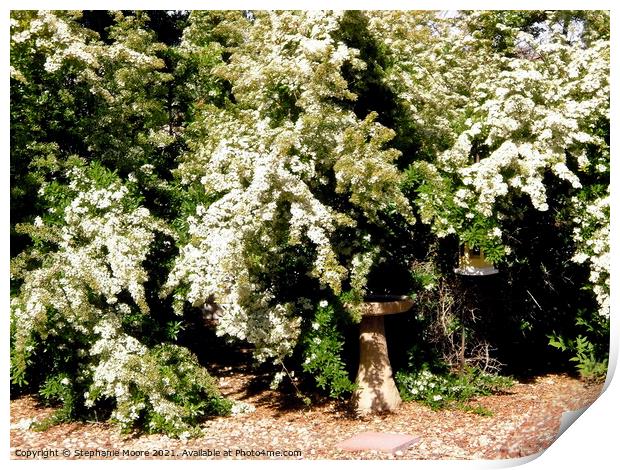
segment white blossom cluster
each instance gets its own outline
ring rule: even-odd
[[[126,188],[118,180],[104,188],[97,188],[80,167],[71,171],[72,182],[70,186],[77,196],[64,209],[63,216],[64,224],[59,227],[47,226],[50,231],[57,230],[58,250],[46,254],[40,267],[26,272],[19,295],[12,300],[12,312],[16,327],[15,348],[17,354],[26,358],[29,353],[29,339],[35,331],[44,336],[60,334],[62,330],[97,336],[103,341],[111,337],[110,321],[102,319],[129,314],[137,306],[145,315],[148,311],[143,284],[147,279],[147,274],[142,264],[148,253],[156,230],[166,230],[143,207],[128,210],[128,201],[131,197]],[[50,328],[46,326],[51,312],[62,312],[62,322]],[[128,293],[135,306],[119,301],[120,293]],[[95,344],[90,354],[98,354],[99,345]],[[40,219],[37,225],[45,225]]]
[[[127,291],[138,306],[144,313],[148,312],[143,285],[149,277],[142,264],[148,253],[154,237],[154,229],[165,231],[163,225],[155,221],[145,207],[139,207],[130,211],[126,210],[124,199],[130,199],[127,188],[118,181],[105,188],[80,191],[64,211],[66,225],[62,229],[60,252],[64,253],[68,262],[76,272],[69,271],[68,276],[92,280],[96,292],[104,296],[108,304],[115,304],[119,293],[123,290]],[[82,170],[77,169],[73,171],[71,187],[77,188],[80,182],[84,182],[84,175]],[[89,240],[87,246],[80,246],[75,240]]]
[[[375,122],[373,114],[363,121],[335,103],[335,99],[353,100],[355,96],[349,91],[341,70],[345,61],[357,68],[365,66],[357,57],[358,52],[333,39],[333,33],[338,27],[339,14],[324,12],[258,12],[255,21],[247,33],[250,37],[232,55],[229,63],[216,72],[231,82],[237,106],[230,110],[207,108],[197,126],[204,139],[193,143],[193,150],[179,166],[178,173],[184,183],[199,182],[208,194],[222,195],[208,207],[198,206],[195,214],[188,219],[191,241],[182,248],[167,285],[168,291],[184,284],[189,288],[175,293],[177,300],[199,305],[212,296],[224,311],[217,331],[255,343],[257,358],[282,357],[291,352],[299,333],[300,319],[291,303],[281,303],[274,297],[271,286],[259,283],[257,273],[268,273],[280,260],[286,247],[304,244],[314,260],[309,274],[337,294],[350,273],[332,244],[333,235],[341,228],[355,225],[354,218],[330,205],[331,200],[319,194],[340,194],[372,221],[380,210],[395,210],[411,218],[409,203],[399,190],[400,177],[393,162],[399,153],[381,148],[394,136],[392,132]]]
[[[543,40],[521,31],[515,36],[521,48],[529,53],[511,57],[495,52],[475,33],[427,13],[377,12],[371,16],[370,27],[376,38],[390,48],[394,63],[388,71],[386,80],[410,112],[419,132],[436,158],[432,161],[418,163],[428,180],[427,193],[421,194],[418,201],[423,221],[432,224],[440,236],[461,232],[475,216],[500,219],[511,215],[501,213],[497,204],[519,194],[527,195],[536,209],[544,211],[549,209],[544,178],[549,171],[560,179],[568,181],[573,188],[582,188],[579,172],[591,166],[601,173],[607,172],[609,151],[604,141],[595,132],[595,123],[609,118],[609,42],[600,38],[586,47],[579,41],[569,41],[549,23],[545,26],[551,33]],[[603,158],[589,159],[588,149],[596,148]],[[451,217],[446,214],[450,205],[457,206]]]
[[[36,48],[38,53],[44,54],[46,58],[44,67],[47,72],[57,72],[68,59],[72,59],[86,66],[85,69],[92,70],[100,65],[98,60],[99,50],[93,36],[88,34],[85,29],[76,28],[70,19],[51,11],[40,10],[35,12],[33,16],[24,18],[20,21],[12,20],[12,31],[11,40],[13,44],[30,43]],[[67,16],[75,16],[77,12]]]
[[[117,315],[108,315],[100,320],[92,330],[99,338],[93,345],[90,351],[91,356],[99,358],[98,363],[93,367],[92,376],[93,380],[90,389],[85,397],[85,406],[92,407],[97,399],[101,397],[115,398],[117,402],[117,409],[115,418],[122,422],[131,422],[138,418],[139,409],[131,410],[129,416],[123,416],[124,403],[131,399],[127,386],[129,382],[127,375],[129,372],[127,366],[128,361],[136,355],[141,356],[147,353],[147,348],[134,338],[122,332],[121,324]]]
[[[558,50],[541,60],[517,58],[502,61],[503,71],[475,88],[474,94],[485,98],[473,107],[474,117],[465,122],[470,127],[460,135],[463,142],[447,152],[438,159],[445,170],[458,173],[465,187],[473,192],[475,208],[486,216],[492,216],[495,201],[511,191],[527,194],[535,208],[543,211],[548,209],[543,178],[546,171],[551,170],[558,178],[566,180],[575,188],[581,188],[579,176],[567,167],[571,156],[583,167],[589,164],[585,154],[586,145],[606,146],[601,138],[591,133],[591,126],[598,118],[609,118],[609,45],[602,41],[585,50],[576,45],[552,44]],[[470,141],[478,135],[484,138],[483,144],[493,151],[478,162],[463,166],[473,153]],[[540,45],[540,54],[546,54],[551,45]]]
[[[139,50],[138,42],[129,37],[117,37],[121,40],[109,46],[100,41],[93,31],[79,27],[74,20],[80,16],[80,12],[63,12],[42,10],[24,12],[15,14],[19,19],[11,18],[11,46],[29,47],[32,54],[41,54],[45,59],[44,70],[49,73],[55,73],[68,64],[73,64],[72,70],[75,74],[77,80],[88,84],[92,93],[101,96],[110,104],[121,101],[127,97],[119,96],[125,91],[125,82],[131,81],[130,73],[146,73],[153,70],[162,69],[165,65],[163,61],[155,55],[158,46],[154,45],[148,50]],[[23,81],[28,81],[18,66],[10,68],[12,76]],[[111,82],[105,83],[111,77],[103,78],[113,70],[117,69]],[[124,35],[140,34],[140,30],[136,29]]]
[[[351,262],[351,281],[352,289],[356,292],[363,294],[367,283],[367,277],[374,263],[378,250],[375,249],[365,253],[360,253],[354,256]]]
[[[204,168],[210,171],[200,179],[209,192],[225,192],[224,196],[207,208],[199,205],[195,215],[189,218],[189,232],[193,241],[181,249],[181,253],[168,282],[169,287],[187,281],[189,289],[182,299],[198,306],[212,295],[224,311],[219,324],[219,331],[246,340],[279,356],[289,352],[298,334],[299,321],[292,318],[292,305],[278,304],[269,291],[262,291],[252,278],[252,268],[268,269],[268,259],[261,260],[265,265],[252,266],[252,255],[277,258],[279,254],[277,224],[284,205],[289,205],[289,243],[300,243],[304,235],[316,248],[315,275],[337,290],[346,271],[338,264],[328,239],[336,226],[335,217],[331,210],[313,197],[311,191],[299,176],[288,168],[296,167],[303,172],[304,166],[294,155],[287,158],[275,149],[263,148],[254,149],[242,141],[235,139],[235,143],[223,141],[213,156],[212,163]],[[245,188],[243,179],[249,183]]]
[[[575,198],[574,203],[575,222],[574,239],[577,245],[577,250],[572,258],[574,262],[588,265],[590,269],[590,282],[592,282],[594,294],[599,305],[599,313],[606,318],[610,316],[610,265],[611,261],[609,237],[610,233],[609,216],[610,218],[609,199],[609,194],[590,203],[585,203]]]
[[[255,412],[256,410],[255,406],[251,404],[240,401],[235,401],[232,406],[231,413],[232,416],[247,414]]]
[[[414,376],[407,377],[405,381],[405,385],[407,392],[411,395],[413,399],[424,399],[431,393],[442,390],[445,386],[446,379],[436,375],[427,370],[423,370]],[[434,394],[431,399],[434,401],[439,401],[443,399],[442,395],[438,394]]]

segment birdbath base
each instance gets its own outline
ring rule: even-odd
[[[377,412],[396,410],[402,401],[393,378],[391,365],[389,359],[385,333],[384,315],[399,313],[409,310],[413,304],[412,300],[406,297],[385,296],[377,301],[365,302],[363,306],[363,314],[360,326],[360,360],[356,383],[357,387],[352,398],[352,405],[357,414],[362,415]]]

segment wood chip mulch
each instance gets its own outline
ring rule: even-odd
[[[601,392],[602,384],[589,384],[563,374],[549,374],[518,382],[505,394],[477,398],[471,402],[472,406],[481,405],[492,412],[492,416],[483,416],[459,410],[434,411],[419,403],[405,403],[394,413],[356,419],[341,405],[331,402],[305,407],[298,403],[293,405],[279,392],[263,388],[257,391],[248,386],[257,378],[249,371],[228,366],[213,372],[218,377],[222,392],[228,397],[255,406],[255,411],[235,416],[216,418],[204,423],[204,437],[184,441],[159,435],[123,435],[111,424],[98,422],[61,424],[40,433],[26,428],[31,419],[39,420],[53,413],[52,409],[38,406],[33,397],[22,397],[11,401],[10,459],[47,457],[53,459],[243,459],[247,460],[264,459],[500,459],[524,457],[544,450],[557,438],[562,414],[567,411],[580,409],[592,403]],[[370,450],[353,452],[337,449],[336,444],[356,434],[367,431],[408,434],[421,438],[407,450],[389,454]],[[46,451],[35,454],[27,452]]]

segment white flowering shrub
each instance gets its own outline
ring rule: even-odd
[[[147,204],[154,213],[167,212],[169,199],[158,195],[171,192],[160,178],[157,185],[142,176],[139,168],[148,162],[158,169],[166,165],[178,143],[180,103],[172,99],[172,77],[165,62],[166,46],[156,41],[154,32],[146,27],[148,19],[144,13],[99,12],[100,18],[111,23],[102,36],[86,26],[89,12],[13,10],[11,17],[11,223],[28,222],[45,210],[37,199],[37,193],[42,183],[63,178],[68,169],[67,160],[73,155],[103,163],[125,177],[132,171],[149,190],[151,197]],[[11,247],[13,256],[29,244],[28,238],[13,234]],[[161,173],[169,174],[164,168]]]
[[[204,413],[227,413],[227,402],[221,398],[208,374],[188,351],[176,345],[149,346],[139,339],[126,333],[129,325],[150,314],[145,287],[149,275],[143,267],[157,233],[169,233],[168,229],[139,204],[135,187],[124,185],[116,175],[96,164],[87,167],[80,163],[70,171],[68,185],[50,184],[43,187],[42,196],[49,202],[50,212],[29,227],[21,227],[35,238],[35,247],[18,258],[14,264],[13,277],[21,280],[18,292],[11,302],[12,332],[12,380],[18,384],[42,382],[42,396],[62,401],[63,407],[56,419],[72,418],[102,399],[110,399],[114,409],[112,416],[127,429],[145,419],[150,431],[164,431],[175,436],[187,432]]]
[[[119,423],[123,430],[130,431],[139,426],[148,432],[158,432],[183,439],[200,434],[199,424],[206,416],[227,415],[231,412],[232,402],[221,397],[215,381],[186,348],[170,344],[164,344],[148,349],[128,335],[108,337],[113,327],[106,325],[108,331],[101,332],[102,338],[94,345],[92,353],[101,359],[94,372],[92,385],[85,394],[86,406],[93,407],[98,399],[113,398],[117,404],[111,416],[112,420]]]
[[[550,174],[578,189],[582,187],[580,172],[590,165],[605,173],[608,169],[608,145],[598,132],[598,125],[609,119],[609,42],[604,37],[591,41],[586,48],[580,40],[569,41],[550,18],[537,26],[547,32],[544,39],[508,25],[495,25],[515,44],[509,54],[492,48],[477,29],[488,16],[488,12],[475,12],[469,17],[443,21],[429,16],[383,12],[372,18],[371,24],[394,58],[386,79],[406,106],[424,141],[437,141],[428,161],[416,161],[408,171],[418,190],[417,201],[422,221],[429,223],[440,238],[457,233],[461,240],[482,247],[491,260],[501,260],[509,247],[502,238],[501,221],[516,216],[518,212],[510,201],[525,194],[537,210],[548,211],[545,175]],[[440,31],[431,35],[430,28]]]
[[[587,360],[590,365],[604,357],[608,333],[608,248],[609,214],[605,209],[605,189],[609,183],[609,15],[605,12],[493,12],[487,11],[461,12],[454,18],[440,18],[432,12],[381,12],[368,12],[369,29],[388,55],[383,82],[393,91],[406,117],[395,130],[411,135],[406,154],[412,164],[405,170],[419,216],[439,238],[481,247],[486,257],[502,267],[512,298],[524,294],[534,312],[515,311],[524,333],[534,335],[533,327],[546,328],[554,346],[559,344],[558,331],[564,329],[567,343],[581,328],[581,343],[591,342]],[[597,319],[592,301],[574,290],[574,282],[593,292],[601,317]],[[527,278],[536,279],[542,289],[534,294]],[[563,303],[562,289],[573,290],[572,300]],[[541,250],[557,254],[556,259],[543,259]],[[584,277],[572,261],[591,271]],[[595,212],[596,218],[582,217],[584,210]]]
[[[82,151],[96,154],[99,161],[112,161],[120,168],[135,169],[154,148],[169,145],[174,138],[166,127],[168,112],[165,108],[164,95],[167,91],[166,84],[172,77],[164,71],[165,63],[160,56],[166,47],[155,40],[153,32],[144,28],[147,17],[143,14],[125,16],[120,12],[114,12],[114,20],[108,32],[108,44],[104,43],[95,32],[80,25],[82,13],[78,11],[40,11],[12,11],[11,32],[11,64],[15,90],[29,100],[29,94],[38,90],[44,94],[44,101],[54,109],[57,100],[66,107],[54,117],[67,126],[64,130],[69,136],[84,140],[71,143]],[[97,123],[97,129],[82,129],[89,121]],[[79,101],[83,108],[73,106]],[[44,134],[36,137],[50,138]],[[67,144],[58,142],[61,147]]]
[[[120,312],[135,309],[148,314],[143,285],[147,277],[142,265],[154,236],[154,230],[161,227],[144,208],[134,206],[135,200],[129,196],[128,188],[112,178],[102,167],[94,166],[88,175],[83,167],[75,167],[70,175],[71,183],[65,188],[58,184],[51,184],[41,190],[50,203],[50,213],[46,217],[48,224],[39,216],[30,229],[34,236],[54,246],[54,252],[42,245],[26,255],[39,262],[39,268],[15,273],[23,278],[21,289],[22,295],[11,301],[15,320],[15,347],[21,357],[20,364],[25,365],[28,351],[27,342],[34,331],[45,336],[58,334],[57,329],[45,330],[49,312],[58,312],[77,332],[88,333],[101,318],[106,307]],[[93,177],[99,179],[99,183],[94,182]],[[121,300],[124,295],[128,296],[127,300]]]
[[[292,278],[308,288],[300,296],[312,298],[319,289],[326,289],[335,297],[352,286],[360,292],[364,289],[368,249],[361,240],[365,232],[358,231],[358,239],[342,239],[344,233],[355,236],[358,220],[378,225],[383,213],[395,213],[411,221],[411,209],[399,186],[401,178],[394,163],[399,153],[385,146],[395,133],[376,122],[376,113],[360,119],[345,105],[355,99],[343,76],[342,67],[363,68],[357,52],[334,38],[339,26],[339,14],[320,12],[256,12],[252,21],[246,18],[247,36],[237,47],[232,47],[229,61],[214,70],[217,75],[231,84],[234,103],[222,108],[207,105],[193,125],[191,151],[184,156],[177,171],[182,183],[188,186],[199,184],[211,201],[199,204],[187,220],[188,242],[182,246],[167,285],[181,309],[183,301],[198,307],[211,298],[223,308],[217,332],[254,343],[257,360],[281,359],[293,353],[306,311],[291,290]]]
[[[570,214],[572,215],[574,224],[572,236],[576,249],[571,261],[578,264],[587,266],[589,272],[588,281],[582,290],[593,293],[598,307],[594,312],[580,306],[577,312],[576,319],[577,331],[570,335],[555,332],[550,336],[549,344],[563,351],[572,353],[570,360],[574,362],[579,374],[585,379],[599,379],[606,376],[608,367],[608,347],[609,325],[611,309],[610,300],[610,212],[609,189],[604,186],[592,186],[583,191],[577,196],[571,199]]]

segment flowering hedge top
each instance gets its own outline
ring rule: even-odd
[[[333,242],[338,230],[356,225],[359,217],[377,224],[381,212],[397,212],[412,221],[410,204],[400,191],[401,177],[393,163],[400,153],[384,147],[395,133],[376,122],[373,113],[361,121],[345,104],[355,98],[341,72],[345,64],[354,68],[364,68],[355,51],[333,37],[339,26],[337,14],[321,12],[259,12],[248,28],[248,38],[234,50],[230,60],[215,72],[231,83],[236,104],[223,109],[207,106],[193,130],[201,139],[192,143],[192,152],[185,156],[177,171],[185,184],[200,183],[206,194],[216,195],[214,203],[199,206],[188,220],[191,239],[182,249],[167,286],[187,285],[175,296],[198,306],[213,297],[225,310],[218,330],[256,344],[258,358],[270,356],[283,357],[291,352],[299,331],[300,317],[293,302],[283,302],[274,297],[275,288],[264,275],[285,263],[289,248],[303,244],[312,260],[308,273],[337,295],[349,276],[356,278],[359,290],[365,284],[354,261],[362,252],[344,257]]]
[[[547,175],[569,182],[573,195],[582,190],[585,182],[599,181],[604,185],[609,175],[609,145],[602,136],[605,124],[609,119],[609,36],[584,27],[585,22],[596,23],[606,17],[595,11],[581,22],[563,23],[550,12],[536,25],[535,34],[510,25],[510,13],[472,12],[456,19],[440,19],[433,15],[396,12],[371,13],[370,26],[377,40],[384,44],[392,59],[385,79],[408,111],[422,142],[419,146],[420,158],[409,167],[409,176],[418,192],[416,201],[422,221],[429,224],[440,238],[456,233],[461,240],[483,248],[487,257],[500,262],[511,250],[502,228],[503,221],[518,219],[523,208],[515,207],[514,201],[525,194],[538,211],[549,211]],[[589,233],[588,246],[597,246],[600,259],[593,262],[595,283],[606,277],[595,274],[599,269],[609,269],[606,232],[576,227],[576,233]],[[505,45],[504,50],[482,33],[490,20],[496,38],[501,36]],[[601,292],[609,292],[604,280],[597,288],[602,313],[608,311],[607,302]],[[589,203],[597,207],[605,204],[607,196],[603,194]],[[584,188],[583,197],[592,197],[588,188]],[[582,206],[578,205],[569,210],[578,214]],[[579,226],[585,219],[574,219]],[[574,240],[581,245],[579,236]]]

